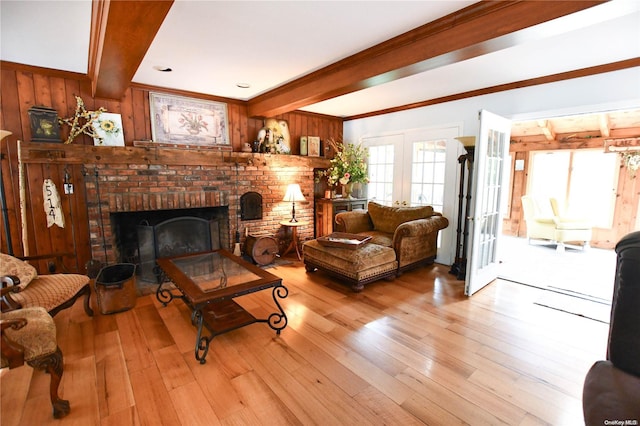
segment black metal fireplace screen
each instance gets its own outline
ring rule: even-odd
[[[221,248],[219,219],[210,220],[194,217],[179,217],[166,220],[155,225],[150,225],[146,223],[138,224],[137,229],[139,264],[139,277],[146,281],[160,282],[160,274],[156,266],[156,259],[166,257],[212,250]]]

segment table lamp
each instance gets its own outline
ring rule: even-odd
[[[292,223],[298,222],[295,216],[295,202],[300,201],[306,201],[301,191],[299,184],[289,184],[285,195],[283,201],[292,202],[292,219],[289,221]]]

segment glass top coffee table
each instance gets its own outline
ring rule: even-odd
[[[288,296],[288,290],[282,283],[282,279],[224,250],[220,249],[210,252],[184,255],[158,259],[157,262],[164,276],[156,291],[156,298],[165,306],[175,298],[181,298],[192,311],[191,319],[197,330],[195,357],[202,364],[206,363],[206,358],[211,340],[216,336],[256,322],[265,322],[278,334],[287,326],[287,317],[278,300]],[[270,288],[272,289],[272,295],[277,311],[262,319],[256,318],[233,300],[234,298]],[[166,276],[182,294],[175,294],[163,287]],[[203,336],[203,326],[210,332],[210,336]]]

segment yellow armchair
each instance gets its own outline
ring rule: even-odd
[[[574,218],[562,216],[556,199],[552,198],[536,199],[531,196],[526,195],[521,197],[527,232],[527,237],[530,243],[532,239],[542,239],[557,244],[557,251],[564,251],[565,243],[573,242],[582,244],[584,249],[589,247],[592,236],[592,226],[589,221],[581,218]]]

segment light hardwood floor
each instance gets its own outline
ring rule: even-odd
[[[48,399],[48,376],[27,366],[1,372],[1,425],[141,425],[260,425],[311,424],[328,425],[497,424],[520,425],[582,425],[581,396],[584,376],[593,362],[604,357],[608,325],[534,305],[542,290],[503,281],[495,282],[471,298],[463,296],[463,282],[453,280],[446,267],[438,265],[407,272],[392,282],[382,281],[368,285],[357,295],[322,273],[307,274],[299,261],[270,271],[282,277],[290,295],[282,302],[290,321],[279,337],[265,324],[257,324],[214,338],[205,366],[198,363],[193,356],[195,333],[186,306],[178,300],[163,308],[152,295],[139,298],[135,308],[122,314],[85,316],[81,302],[55,316],[60,345],[66,360],[60,394],[71,403],[71,414],[63,420],[53,420]],[[262,317],[273,307],[270,290],[240,298],[241,304]]]

